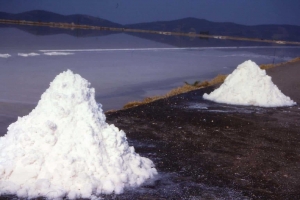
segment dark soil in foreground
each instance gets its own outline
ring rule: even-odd
[[[204,92],[211,92],[213,88],[209,87],[170,98],[161,100],[134,108],[107,114],[107,122],[114,124],[125,131],[130,142],[140,154],[153,160],[160,175],[152,185],[143,187],[140,191],[132,194],[126,193],[115,198],[125,199],[129,198],[140,199],[245,199],[300,199],[300,106],[277,108],[265,108],[225,105],[203,100],[202,96]]]
[[[190,200],[207,199],[300,199],[300,106],[276,108],[265,108],[219,104],[201,99],[204,93],[210,93],[214,87],[205,88],[129,109],[106,114],[108,123],[113,124],[126,132],[129,143],[135,147],[137,153],[152,160],[157,168],[159,174],[155,180],[141,187],[126,191],[120,195],[102,195],[103,199],[186,199]],[[19,199],[14,195],[1,195],[0,199]],[[0,123],[6,124],[9,122],[0,120]],[[13,121],[12,117],[7,121]],[[41,197],[36,199],[46,199]]]

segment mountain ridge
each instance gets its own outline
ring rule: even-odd
[[[292,25],[276,25],[272,24],[260,25],[244,25],[238,24],[231,22],[212,22],[208,20],[188,17],[186,18],[168,21],[161,21],[141,23],[125,25],[125,27],[130,28],[140,29],[147,30],[172,31],[176,32],[197,33],[203,33],[213,35],[220,35],[229,36],[244,37],[265,39],[282,40],[296,41],[300,41],[300,26]]]
[[[52,12],[41,10],[32,10],[34,11],[29,11],[16,14],[13,14],[4,12],[0,12],[0,19],[18,20],[22,20],[38,22],[52,22],[69,23],[98,26],[110,27],[114,27],[118,28],[123,26],[122,25],[117,23],[112,22],[108,20],[100,18],[87,15],[77,14],[67,15],[63,15]]]
[[[0,12],[0,19],[22,20],[40,22],[48,22],[71,23],[85,25],[120,28],[135,29],[169,32],[199,33],[201,34],[226,36],[243,37],[264,39],[294,41],[300,41],[300,26],[292,25],[278,25],[274,24],[256,25],[243,25],[230,22],[213,22],[208,20],[191,17],[166,21],[159,21],[129,24],[122,25],[108,20],[92,16],[79,14],[63,15],[52,12],[41,10],[34,10],[16,14]]]

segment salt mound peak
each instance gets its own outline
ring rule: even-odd
[[[146,180],[153,178],[157,173],[152,161],[137,154],[133,147],[129,146],[124,132],[113,125],[107,124],[100,104],[95,102],[95,92],[88,81],[69,70],[58,75],[43,94],[35,109],[28,115],[21,118],[9,126],[7,134],[0,139],[0,194],[15,194],[20,197],[31,198],[42,196],[49,198],[59,198],[66,197],[71,199],[78,198],[89,198],[98,194],[122,193],[125,188],[141,186]]]
[[[267,75],[265,70],[260,69],[260,68],[254,61],[248,60],[241,64],[226,78],[224,82],[220,87],[209,94],[204,94],[202,98],[220,103],[240,105],[249,105],[266,107],[291,106],[297,104],[282,93],[278,88],[272,81],[270,76]]]

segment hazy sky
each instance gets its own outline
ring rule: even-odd
[[[110,20],[111,21],[123,24],[164,20],[170,20],[188,17],[193,17],[206,19],[212,21],[222,22],[226,21],[249,25],[266,24],[287,24],[300,25],[300,0],[0,0],[0,11],[16,13],[37,9],[46,10],[63,14],[86,14]]]

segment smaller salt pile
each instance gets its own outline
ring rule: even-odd
[[[105,121],[105,116],[101,108],[96,102],[94,89],[89,87],[90,83],[69,70],[58,75],[41,97],[36,108],[28,115],[21,118],[9,126],[7,134],[0,139],[0,194],[15,194],[19,197],[28,198],[43,196],[51,199],[66,197],[70,199],[79,198],[91,198],[98,194],[122,193],[125,188],[141,186],[146,180],[153,178],[157,173],[152,161],[137,154],[133,147],[129,146],[124,132],[112,125],[108,125]]]
[[[220,103],[240,105],[249,105],[265,107],[269,107],[290,106],[297,104],[282,93],[274,83],[272,82],[271,77],[266,74],[265,70],[260,69],[258,65],[250,60],[248,60],[241,64],[226,78],[224,82],[220,87],[209,94],[204,94],[202,98]]]

